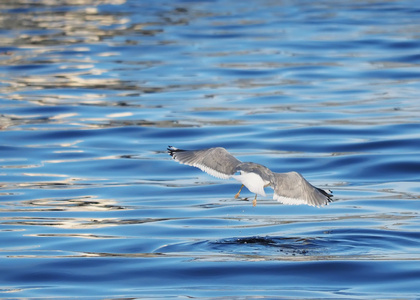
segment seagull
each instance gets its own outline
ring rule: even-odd
[[[184,150],[171,146],[167,146],[168,154],[176,161],[182,164],[196,167],[213,176],[222,179],[234,178],[242,184],[241,188],[234,197],[238,198],[243,187],[245,186],[251,192],[255,194],[253,202],[254,207],[257,203],[257,195],[265,197],[266,195],[264,188],[270,186],[274,189],[273,199],[285,204],[294,205],[304,204],[317,207],[329,204],[332,200],[332,191],[322,189],[312,186],[299,172],[277,173],[273,172],[263,165],[251,162],[242,162],[229,153],[224,147],[217,147],[198,150]]]

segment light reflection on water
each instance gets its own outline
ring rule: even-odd
[[[151,2],[102,0],[69,2],[17,1],[1,3],[0,90],[0,203],[1,259],[0,294],[10,297],[159,297],[244,297],[335,298],[352,297],[413,298],[418,296],[419,260],[419,140],[419,31],[418,10],[408,1],[354,3],[253,1],[249,2]],[[186,148],[224,146],[241,160],[259,162],[278,172],[299,171],[317,186],[333,189],[336,201],[325,208],[280,205],[271,200],[271,191],[252,208],[252,196],[246,191],[239,200],[232,197],[240,187],[233,181],[219,181],[195,169],[174,163],[165,152],[167,144]]]

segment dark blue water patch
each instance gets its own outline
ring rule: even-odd
[[[312,295],[322,293],[327,297],[375,296],[379,294],[396,295],[399,286],[404,286],[404,290],[399,290],[398,297],[412,294],[419,290],[413,278],[419,277],[418,263],[399,261],[323,261],[261,262],[255,261],[231,262],[227,261],[217,262],[196,261],[183,258],[159,257],[117,257],[107,256],[104,252],[103,257],[55,259],[11,259],[9,264],[4,265],[4,271],[0,277],[5,284],[21,287],[20,291],[15,292],[14,296],[54,296],[62,294],[80,296],[99,295],[110,296],[128,293],[135,296],[150,295],[154,297],[167,294],[178,297],[180,293],[195,297],[207,297],[209,292],[213,294],[223,289],[221,296],[232,293],[237,296],[239,291],[243,291],[245,295],[276,295],[298,290]],[[111,283],[105,290],[104,283]]]
[[[387,44],[388,43],[387,40],[383,39],[376,38],[367,38],[363,39],[360,39],[352,41],[352,43],[358,47],[365,49],[368,48],[374,48],[383,49]]]
[[[373,172],[368,171],[366,175],[372,174],[377,178],[385,178],[390,180],[390,181],[394,180],[398,181],[402,179],[416,180],[420,180],[420,162],[418,161],[418,157],[414,158],[411,160],[408,158],[403,158],[399,157],[398,159],[389,159],[371,164],[370,166],[366,166],[367,170],[372,170]]]
[[[219,73],[223,73],[224,75],[231,76],[246,78],[250,78],[257,77],[261,79],[265,76],[271,76],[274,74],[279,72],[279,70],[273,69],[266,69],[264,70],[254,69],[253,70],[251,66],[249,66],[245,69],[230,69],[224,68],[222,71],[220,68],[216,70]]]
[[[408,69],[407,68],[403,69],[399,68],[400,69],[384,69],[380,70],[364,71],[360,72],[358,75],[364,78],[381,79],[391,79],[396,80],[411,79],[415,79],[420,78],[420,71]]]
[[[17,278],[14,279],[20,282],[32,282],[32,284],[40,283],[47,284],[50,282],[64,281],[71,282],[83,281],[88,280],[93,282],[96,281],[104,280],[107,275],[98,273],[99,269],[98,270],[99,265],[94,260],[84,259],[65,259],[58,261],[39,261],[44,264],[44,268],[37,268],[30,272],[24,272],[23,268],[25,264],[17,264],[16,271],[11,274],[12,279],[16,273]],[[84,274],[80,273],[76,274],[71,272],[66,272],[72,269],[77,269],[80,268],[84,269]],[[112,260],[102,260],[103,265],[112,265]],[[93,280],[92,276],[97,278]]]
[[[389,57],[383,57],[380,59],[375,60],[375,62],[398,62],[414,64],[414,63],[418,64],[420,61],[420,54],[409,54],[407,55],[397,55]]]
[[[317,136],[334,136],[338,137],[349,136],[353,137],[358,136],[376,136],[379,134],[385,134],[381,127],[361,127],[355,126],[351,127],[347,126],[306,126],[301,128],[285,129],[281,129],[281,137],[292,137]]]
[[[8,145],[0,145],[0,153],[2,153],[2,156],[5,161],[7,161],[7,157],[13,158],[14,161],[16,161],[16,158],[20,156],[16,155],[19,149],[23,150],[21,151],[26,151],[26,149],[20,147]],[[22,155],[21,157],[23,157]],[[3,165],[3,162],[2,163]]]
[[[317,52],[324,51],[339,50],[356,51],[359,49],[365,49],[367,45],[375,48],[382,46],[383,41],[379,40],[341,40],[321,41],[317,41],[309,40],[307,41],[301,41],[297,42],[293,41],[282,42],[281,47],[282,48],[301,49],[302,47]],[[365,47],[361,47],[362,44]]]
[[[402,156],[397,154],[392,154],[388,155],[384,154],[361,154],[353,155],[348,155],[334,157],[328,160],[325,160],[323,166],[324,170],[332,170],[341,178],[351,178],[356,181],[373,181],[380,182],[385,181],[389,182],[408,181],[413,181],[420,180],[419,176],[420,166],[418,155],[409,156],[409,155]]]
[[[364,180],[385,180],[389,182],[396,182],[400,181],[405,180],[411,181],[420,180],[419,174],[420,168],[420,163],[416,157],[411,158],[407,157],[391,157],[383,156],[381,157],[374,157],[359,168],[353,168],[353,172],[347,176],[355,178],[356,177],[361,179],[364,178]]]
[[[401,151],[417,151],[418,149],[419,139],[389,139],[391,140],[368,141],[364,142],[360,141],[354,142],[347,142],[345,141],[339,144],[331,145],[326,145],[324,148],[325,152],[370,152],[375,153],[376,151],[380,151],[380,153],[397,153]]]
[[[241,33],[237,31],[235,32],[219,31],[217,27],[216,30],[208,30],[207,27],[205,31],[203,31],[185,32],[180,35],[181,37],[186,39],[187,40],[196,40],[205,39],[203,40],[212,39],[235,39],[240,38],[246,36],[246,33]]]
[[[312,64],[298,64],[294,66],[293,65],[281,68],[280,69],[281,72],[300,72],[299,75],[307,76],[304,74],[312,74],[316,73],[318,79],[319,77],[318,76],[325,76],[329,75],[332,77],[336,78],[333,71],[334,68],[337,68],[337,66],[332,66],[327,64],[323,64],[321,63],[316,65]],[[324,74],[321,72],[327,72],[330,74]]]
[[[49,66],[45,64],[38,63],[34,63],[32,64],[27,64],[13,65],[6,67],[7,71],[12,72],[16,72],[20,73],[23,72],[27,72],[37,70],[38,73],[40,69],[49,68]]]
[[[414,40],[395,41],[391,41],[387,43],[387,44],[390,50],[405,50],[418,49],[420,46],[420,41],[416,39],[412,39]]]
[[[417,9],[411,5],[407,5],[407,2],[403,1],[401,2],[388,2],[366,3],[361,3],[357,4],[357,10],[360,10],[367,13],[374,12],[387,12],[394,15],[395,16],[399,16],[400,13],[405,13],[409,14],[412,13],[414,14]],[[388,21],[393,22],[393,19]]]
[[[102,130],[92,129],[87,129],[83,130],[77,129],[70,129],[65,130],[38,131],[35,131],[28,135],[28,141],[52,141],[59,142],[69,140],[79,139],[88,137],[92,137],[101,134]]]
[[[126,180],[129,178],[149,179],[159,173],[157,168],[151,163],[147,163],[141,160],[134,162],[131,160],[120,159],[117,157],[97,157],[97,154],[92,152],[83,154],[61,154],[49,155],[51,160],[44,160],[42,164],[44,174],[64,174],[69,177],[74,177],[82,179],[82,182],[68,182],[63,184],[71,186],[81,184],[83,187],[83,180],[90,179],[86,184],[85,188],[92,184],[94,186],[99,183],[91,182],[96,178],[113,180],[115,182],[119,182],[120,178]],[[28,182],[39,182],[47,187],[51,184],[55,184],[55,181],[50,181],[46,178],[35,176],[21,178]],[[36,170],[27,170],[27,172],[36,172]],[[57,184],[63,181],[65,179],[60,179]]]
[[[376,126],[372,127],[377,130],[376,134],[379,135],[388,135],[393,137],[397,139],[397,140],[400,139],[400,132],[405,132],[403,133],[410,134],[408,133],[414,134],[414,135],[418,133],[420,129],[420,124],[416,122],[406,122],[408,123],[389,124]]]
[[[62,105],[58,106],[48,106],[45,105],[41,106],[32,106],[16,107],[12,107],[7,109],[7,112],[14,113],[18,115],[23,117],[22,119],[25,119],[22,115],[29,114],[39,114],[42,116],[46,117],[46,115],[50,115],[51,117],[55,116],[60,113],[68,112],[77,110],[78,109],[73,106]],[[33,119],[32,117],[29,119]]]
[[[210,143],[216,146],[220,145],[222,143],[226,143],[230,139],[241,139],[240,134],[245,132],[249,129],[245,126],[240,127],[236,126],[190,126],[178,127],[176,126],[172,128],[148,128],[148,131],[140,136],[151,140],[158,137],[167,145],[172,145],[181,148],[186,148],[182,145],[189,143],[196,149],[204,147],[204,143]],[[220,142],[214,143],[215,136]],[[222,138],[226,135],[226,140]]]
[[[8,9],[4,8],[2,8],[2,12],[12,14],[18,14],[29,13],[33,11],[34,7],[35,6],[30,5],[26,7],[17,7]]]
[[[52,143],[59,143],[70,140],[72,141],[80,139],[91,138],[91,142],[96,138],[110,137],[111,136],[122,138],[125,136],[131,136],[135,133],[140,135],[139,140],[141,136],[141,131],[147,131],[148,127],[138,126],[119,126],[115,128],[109,128],[91,129],[81,128],[76,125],[62,125],[56,130],[48,130],[40,131],[42,130],[28,131],[23,130],[17,131],[6,131],[1,133],[2,136],[7,142],[11,137],[14,142],[30,144],[41,141],[46,144]]]
[[[178,199],[180,206],[183,202],[183,198],[187,199],[191,197],[199,200],[203,197],[215,197],[210,201],[214,201],[223,197],[228,197],[232,198],[238,191],[240,186],[238,184],[237,188],[230,188],[224,184],[213,183],[209,182],[205,184],[202,182],[197,180],[191,182],[191,184],[183,186],[176,186],[168,185],[171,189],[162,189],[159,193],[162,197],[162,199]],[[142,195],[149,195],[148,190],[142,191]],[[192,202],[185,201],[186,205],[192,204]],[[153,196],[153,191],[149,194]]]
[[[91,50],[90,46],[88,47],[68,47],[60,49],[55,49],[55,51],[53,53],[56,55],[61,55],[64,57],[72,57],[80,55],[85,55],[91,52]]]
[[[0,46],[0,54],[1,56],[6,55],[10,55],[16,51],[20,50],[19,49],[18,47],[15,47],[11,45],[6,45],[8,46]],[[0,28],[0,32],[3,33],[7,33],[10,31],[6,30],[1,30]]]
[[[143,175],[137,177],[146,179],[161,174],[161,170],[162,162],[158,162],[142,160],[132,160],[113,158],[107,159],[102,159],[96,162],[86,162],[86,166],[90,166],[90,170],[98,175],[103,174],[109,176],[116,172],[120,174],[120,176],[124,174],[128,174],[131,176],[137,171]],[[84,165],[84,162],[79,164]]]
[[[362,228],[344,229],[334,229],[322,232],[314,232],[315,236],[320,234],[324,236],[325,243],[329,249],[329,253],[336,255],[374,254],[379,255],[391,255],[393,254],[397,256],[402,253],[409,254],[415,254],[420,243],[420,236],[419,232],[413,231],[395,231],[383,229],[371,229],[360,227]]]
[[[367,164],[368,162],[372,160],[372,155],[367,154],[365,155],[358,154],[356,155],[349,154],[349,155],[336,156],[326,161],[324,161],[324,166],[326,169],[343,170],[348,170],[348,172],[353,172],[353,170],[357,170],[364,169],[363,166]]]
[[[270,139],[277,138],[271,142],[276,149],[293,150],[289,147],[299,147],[294,149],[299,151],[306,148],[310,145],[316,148],[322,148],[324,152],[348,152],[373,151],[378,150],[385,151],[402,151],[400,149],[416,151],[418,142],[416,137],[410,138],[402,138],[393,135],[402,131],[411,132],[415,133],[419,128],[418,124],[397,124],[393,125],[385,125],[365,127],[361,126],[315,126],[300,128],[294,128],[290,129],[284,128],[274,134],[270,131],[266,133],[262,132],[258,134],[260,138]],[[306,143],[299,142],[302,137],[307,137]],[[312,138],[315,140],[322,140],[322,142],[314,143],[310,143]],[[379,137],[391,137],[392,138],[384,139]]]
[[[0,154],[2,158],[0,164],[3,168],[8,169],[8,173],[12,176],[14,172],[21,173],[22,169],[26,171],[38,168],[42,166],[41,160],[44,155],[50,151],[40,148],[30,148],[15,146],[6,146],[0,146]],[[1,179],[6,181],[10,178],[6,178]]]

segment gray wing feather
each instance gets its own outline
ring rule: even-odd
[[[326,191],[315,187],[305,180],[302,175],[296,172],[290,172],[288,173],[273,173],[271,184],[274,190],[273,200],[274,199],[286,204],[305,204],[313,206],[320,206],[325,205],[332,201],[331,198],[332,196]]]
[[[242,162],[233,156],[225,149],[221,147],[204,149],[200,150],[183,150],[170,146],[168,148],[168,153],[177,161],[184,164],[196,167],[209,174],[216,177],[223,179],[227,179],[231,177],[236,171],[237,166]]]

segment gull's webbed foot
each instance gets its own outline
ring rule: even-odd
[[[256,194],[254,199],[253,202],[253,203],[254,208],[257,204],[257,194]]]

